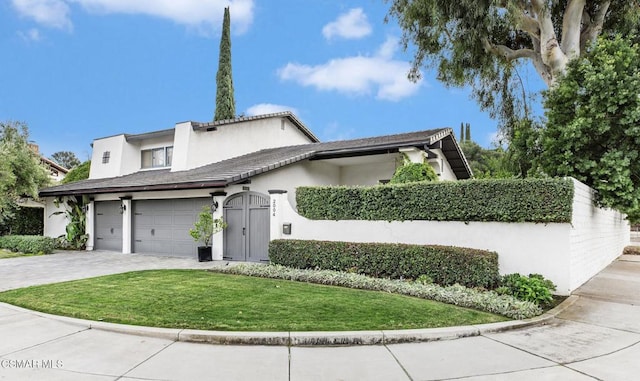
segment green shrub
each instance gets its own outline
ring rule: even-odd
[[[433,168],[427,163],[414,163],[406,162],[403,166],[398,167],[390,181],[393,184],[398,184],[425,181],[434,181],[438,180],[438,176]]]
[[[78,181],[88,179],[90,171],[91,161],[86,161],[81,164],[75,167],[70,171],[69,171],[65,177],[61,182],[61,184],[73,183]]]
[[[0,235],[4,234],[15,235],[39,235],[43,234],[44,220],[44,208],[15,207],[10,209],[10,217],[8,218],[0,224]]]
[[[0,248],[9,250],[15,252],[20,252],[28,254],[40,254],[38,253],[48,254],[52,253],[56,244],[54,238],[39,236],[29,236],[9,235],[9,236],[0,236]]]
[[[396,184],[368,187],[301,187],[297,189],[296,196],[298,212],[309,219],[320,220],[371,220],[394,221],[418,220],[453,221],[476,221],[562,223],[572,222],[573,182],[569,179],[484,179],[478,180],[432,182],[423,182],[407,184]]]
[[[552,291],[556,290],[555,284],[551,281],[538,274],[531,274],[527,277],[516,273],[503,276],[500,283],[500,287],[495,290],[500,294],[510,295],[524,301],[529,301],[537,304],[543,307],[549,305],[553,300],[553,296]]]
[[[56,248],[67,250],[84,250],[89,237],[86,233],[86,214],[83,207],[89,202],[86,196],[78,197],[73,196],[63,199],[58,198],[54,200],[54,205],[59,208],[62,205],[64,205],[63,209],[53,213],[52,215],[65,215],[67,222],[65,229],[66,235],[60,236],[56,243]]]
[[[388,292],[437,301],[463,307],[472,308],[502,315],[514,319],[526,319],[542,314],[542,309],[534,303],[520,300],[508,295],[499,295],[492,291],[482,291],[458,285],[444,287],[433,284],[423,284],[416,282],[410,282],[377,278],[351,273],[326,270],[313,270],[297,269],[276,265],[240,264],[235,266],[217,267],[210,270],[216,272],[304,282],[353,288],[358,289]]]
[[[296,240],[273,240],[269,246],[269,258],[272,263],[302,269],[323,269],[352,272],[380,278],[405,279],[417,279],[422,276],[430,277],[435,283],[442,285],[451,285],[456,283],[466,286],[492,288],[499,281],[498,264],[498,256],[495,252],[458,247],[376,243],[362,243]]]

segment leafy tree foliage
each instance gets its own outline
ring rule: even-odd
[[[417,163],[405,162],[403,166],[397,168],[393,176],[390,181],[390,183],[395,184],[408,183],[424,181],[438,181],[438,176],[432,166],[427,163]]]
[[[71,183],[74,182],[87,179],[89,178],[90,171],[91,161],[89,160],[77,166],[67,173],[67,174],[61,182],[63,184]]]
[[[12,211],[21,197],[28,197],[37,198],[39,188],[48,184],[50,180],[47,169],[41,164],[39,156],[28,146],[29,137],[27,125],[20,122],[0,122],[0,223],[6,218],[11,217]]]
[[[439,81],[451,86],[472,86],[473,95],[483,109],[499,119],[503,128],[512,129],[525,118],[529,118],[526,95],[517,71],[517,64],[523,60],[530,62],[545,82],[551,86],[565,73],[568,62],[583,55],[587,47],[601,34],[607,35],[616,32],[629,33],[637,30],[640,11],[640,0],[479,0],[385,0],[391,4],[389,16],[397,20],[403,31],[403,42],[406,49],[410,44],[416,48],[410,78],[419,78],[421,66],[437,68]]]
[[[562,78],[555,87],[545,93],[545,104],[548,123],[543,135],[541,165],[548,174],[556,176],[572,176],[596,189],[598,198],[602,205],[618,208],[629,213],[634,220],[640,216],[640,45],[618,36],[611,39],[603,39],[583,58],[570,63],[566,77]]]
[[[52,154],[51,158],[59,164],[67,169],[71,169],[77,166],[81,163],[80,161],[74,153],[70,151],[60,151]]]
[[[508,168],[506,162],[505,151],[501,148],[486,149],[482,147],[474,141],[469,140],[460,143],[461,148],[471,168],[475,178],[506,178],[513,177],[513,173]]]
[[[216,94],[216,106],[215,110],[214,121],[229,119],[235,118],[235,105],[231,58],[230,20],[229,8],[225,7],[224,14],[222,34],[220,42],[219,63],[216,78],[217,89]]]

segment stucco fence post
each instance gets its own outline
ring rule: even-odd
[[[538,273],[553,281],[557,286],[557,294],[568,295],[619,256],[630,239],[630,227],[624,215],[616,211],[597,207],[593,203],[593,192],[590,188],[575,180],[572,223],[525,223],[434,221],[371,221],[349,220],[340,221],[310,220],[299,215],[288,201],[285,193],[271,193],[271,239],[289,239],[364,242],[399,243],[426,245],[441,245],[466,247],[498,252],[501,275],[517,272],[523,274]],[[291,223],[291,234],[282,234],[282,225]]]

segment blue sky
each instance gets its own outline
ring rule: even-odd
[[[0,3],[0,49],[3,53],[0,69],[0,120],[19,120],[29,124],[31,136],[45,155],[64,150],[74,151],[82,161],[90,156],[93,138],[123,133],[137,133],[169,128],[182,121],[209,121],[214,117],[215,83],[223,7],[230,5],[232,29],[232,59],[237,113],[248,115],[291,110],[324,141],[388,134],[451,126],[457,132],[461,122],[471,123],[473,139],[484,146],[490,146],[497,124],[471,100],[467,89],[447,89],[437,82],[433,72],[423,70],[423,80],[415,85],[407,80],[411,52],[403,52],[399,42],[401,31],[393,20],[383,23],[389,5],[382,0],[73,0],[5,0]],[[533,88],[540,88],[536,73],[524,74],[525,82]]]

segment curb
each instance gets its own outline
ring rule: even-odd
[[[450,340],[499,332],[539,325],[547,324],[557,316],[579,300],[579,296],[572,295],[555,308],[539,316],[530,319],[478,325],[423,329],[401,330],[322,332],[250,332],[216,331],[147,327],[86,320],[48,314],[19,307],[4,303],[0,305],[18,312],[31,314],[37,316],[88,329],[93,329],[110,332],[171,340],[172,341],[215,344],[222,345],[257,345],[280,346],[334,346],[377,345],[424,342]]]

